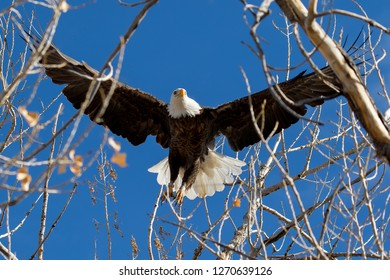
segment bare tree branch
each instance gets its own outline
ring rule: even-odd
[[[390,165],[390,138],[389,129],[381,114],[376,107],[360,77],[360,75],[353,62],[341,47],[328,36],[322,28],[315,20],[317,16],[317,0],[310,0],[308,9],[304,6],[300,0],[286,0],[288,1],[275,0],[291,22],[298,22],[312,42],[324,56],[335,73],[343,84],[343,91],[346,97],[349,101],[351,107],[364,127],[372,138],[376,148],[378,156],[384,157]]]

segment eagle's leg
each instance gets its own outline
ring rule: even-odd
[[[167,188],[167,190],[163,192],[162,196],[161,197],[161,201],[163,202],[169,198],[175,198],[174,189],[174,182],[169,182]]]
[[[179,189],[176,194],[175,200],[178,204],[182,204],[182,202],[183,202],[186,191],[185,183],[183,183]]]
[[[180,204],[182,203],[185,195],[188,189],[190,189],[195,182],[197,174],[198,174],[200,165],[200,160],[197,160],[197,161],[190,166],[190,167],[185,170],[182,182],[182,184],[176,194],[176,196],[175,200]]]
[[[167,191],[167,195],[170,197],[174,197],[174,182],[170,182],[167,187],[168,187]]]
[[[171,198],[171,197],[175,199],[176,197],[174,193],[174,184],[178,177],[179,173],[180,166],[177,163],[171,153],[169,155],[168,161],[169,159],[170,175],[170,181],[167,186],[167,190],[165,191],[164,192],[161,198],[162,203],[163,202],[169,198]]]

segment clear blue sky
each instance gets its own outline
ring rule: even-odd
[[[120,80],[125,83],[151,93],[167,103],[171,93],[177,87],[185,87],[189,95],[205,106],[215,106],[246,95],[246,87],[240,71],[240,66],[245,70],[254,92],[263,89],[266,85],[259,62],[242,42],[251,42],[248,29],[243,20],[243,7],[239,0],[162,0],[149,12],[126,48]],[[155,175],[146,170],[167,155],[167,151],[161,149],[151,137],[143,146],[133,147],[117,136],[127,157],[128,168],[116,168],[119,177],[115,183],[116,204],[109,198],[109,213],[111,220],[112,255],[114,259],[128,259],[131,253],[129,244],[131,235],[135,237],[141,250],[139,258],[147,258],[146,236],[151,213],[159,190]],[[99,70],[118,42],[120,36],[124,34],[139,9],[122,7],[115,1],[96,0],[82,8],[71,10],[61,17],[54,40],[57,47],[66,54],[78,60],[83,60]],[[45,255],[47,259],[93,259],[96,241],[96,253],[99,259],[107,258],[107,236],[104,222],[103,193],[98,186],[97,203],[92,205],[87,182],[99,175],[94,164],[80,179],[80,184],[69,207],[47,242]],[[272,21],[284,27],[284,21],[276,4],[271,7],[273,13],[259,27],[268,62],[275,67],[285,68],[287,53],[285,38],[272,26]],[[23,227],[13,237],[13,248],[20,259],[29,258],[36,245],[40,214],[40,208],[35,208]],[[387,0],[361,1],[369,16],[379,21],[386,26],[390,26]],[[76,151],[87,157],[98,149],[105,131],[102,127],[96,125],[87,138]],[[52,222],[61,210],[67,197],[66,195],[50,195],[48,224]],[[61,91],[62,87],[53,85],[46,79],[39,88],[38,96],[47,102]],[[339,16],[337,30],[344,26],[344,33],[355,38],[364,24],[355,20],[348,22]],[[11,209],[13,219],[16,224],[29,208],[36,197],[32,196]],[[48,8],[36,7],[36,27],[44,29],[52,13]],[[210,208],[220,213],[226,195],[218,193],[208,200]],[[206,229],[204,215],[199,215],[186,225],[200,232]],[[58,100],[66,107],[61,121],[66,122],[75,111],[64,97]],[[295,65],[303,60],[298,50],[294,47],[292,61]],[[17,9],[26,18],[33,5],[27,4]],[[162,205],[160,215],[168,219],[172,218],[167,205]],[[348,1],[335,1],[339,8],[349,8],[353,5]],[[192,202],[185,200],[185,212],[191,211],[198,201]],[[113,215],[118,212],[117,223],[124,237],[114,229]],[[334,109],[322,114],[322,121],[330,127],[326,117],[335,113]],[[191,247],[184,257],[189,259],[196,244],[192,239]],[[71,6],[82,5],[85,1],[68,0]],[[377,101],[377,88],[374,84],[369,86]],[[241,208],[235,212],[238,218],[243,216],[245,209]],[[293,72],[295,74],[310,67],[306,64]],[[89,125],[89,119],[85,117],[82,123],[83,129]],[[380,101],[378,105],[383,112],[387,105]],[[280,71],[279,80],[285,80],[285,73]],[[112,150],[106,147],[107,157],[112,156]],[[389,39],[384,46],[389,51]],[[71,183],[63,189],[69,192]],[[99,222],[99,231],[95,227],[95,221]],[[326,62],[318,60],[320,67]],[[289,133],[295,136],[293,127]],[[382,69],[389,72],[388,66]],[[62,176],[57,181],[64,181]]]

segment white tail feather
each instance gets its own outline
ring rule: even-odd
[[[201,164],[199,172],[193,185],[190,189],[188,189],[185,195],[191,200],[200,197],[212,196],[217,191],[219,192],[223,190],[226,184],[232,184],[234,181],[234,176],[240,175],[242,172],[242,167],[246,165],[246,163],[240,160],[227,156],[223,155],[209,149],[209,154],[205,157],[205,161]],[[161,185],[168,185],[170,181],[170,170],[168,161],[168,157],[164,159],[155,165],[148,169],[149,172],[154,173],[158,173],[157,178],[157,182]],[[174,191],[177,191],[181,185],[184,173],[184,169],[180,168],[178,177],[174,185]]]

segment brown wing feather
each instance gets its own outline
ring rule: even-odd
[[[94,97],[90,102],[84,113],[88,115],[94,121],[99,124],[107,126],[112,132],[125,138],[134,145],[138,145],[144,142],[148,135],[155,135],[158,143],[164,148],[169,147],[170,139],[170,133],[168,125],[168,115],[165,103],[150,95],[144,92],[121,83],[117,82],[113,93],[104,112],[100,112],[114,81],[112,78],[108,80],[101,81]],[[81,63],[63,54],[54,46],[50,46],[41,61],[46,69],[46,73],[52,80],[55,84],[68,84],[63,90],[64,94],[76,109],[80,109],[88,94],[93,89],[90,89],[93,78],[97,76],[98,72],[85,63]]]
[[[241,150],[245,147],[256,143],[260,141],[260,137],[254,126],[250,112],[250,104],[249,97],[246,97],[221,105],[214,110],[216,116],[214,122],[215,132],[224,134],[227,138],[231,147],[235,151]],[[302,102],[296,106],[290,105],[289,107],[299,115],[304,115],[307,110],[305,104],[313,106],[319,105],[323,103],[325,99],[337,96],[340,92],[327,85],[314,73],[306,75],[302,72],[296,77],[288,81],[279,84],[280,88],[287,97],[294,102]],[[256,118],[257,118],[257,124],[266,138],[275,134],[297,122],[298,118],[291,114],[278,103],[273,97],[268,88],[250,96]],[[329,67],[325,67],[321,71],[329,77],[335,88],[339,88],[339,83],[332,71]]]

